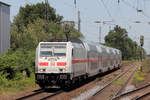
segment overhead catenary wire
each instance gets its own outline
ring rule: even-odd
[[[145,0],[144,1],[144,10],[146,5],[146,4]]]
[[[139,0],[137,0],[137,9],[139,9]]]
[[[131,5],[131,4],[124,0],[122,0],[123,3],[132,8],[136,10],[137,12],[137,8],[136,7]]]
[[[107,7],[103,0],[100,1],[103,3],[103,4],[110,18],[111,16],[112,20],[114,20],[112,16]]]
[[[102,3],[105,8],[108,15],[112,20],[114,20],[112,16],[107,7],[103,0],[101,0]],[[98,1],[98,4],[100,4],[100,0],[96,0]]]
[[[25,0],[25,4],[28,5],[26,4],[31,4],[30,0]]]
[[[131,5],[131,4],[124,0],[122,0],[123,3],[137,11],[139,9],[136,7]],[[148,16],[142,9],[142,15],[147,18],[150,18],[150,16]]]

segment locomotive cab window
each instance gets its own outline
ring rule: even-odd
[[[40,57],[48,57],[52,56],[52,51],[40,51]]]
[[[66,56],[66,45],[64,45],[58,44],[60,45],[54,44],[56,45],[52,44],[41,44],[40,49],[40,57],[53,57],[57,56],[55,57],[59,56],[57,57],[62,56],[60,57],[65,56]]]
[[[66,56],[66,46],[62,46],[64,45],[60,46],[54,46],[55,50],[54,48],[54,56]]]

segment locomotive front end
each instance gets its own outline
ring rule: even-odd
[[[70,48],[70,43],[68,42],[40,42],[38,48],[37,46],[36,63],[35,71],[36,83],[38,83],[40,87],[49,86],[60,86],[63,82],[65,85],[66,79],[67,81],[70,77],[71,68],[70,70],[71,63]]]

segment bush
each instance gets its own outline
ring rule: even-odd
[[[28,50],[22,49],[18,49],[16,52],[12,53],[9,52],[5,55],[0,57],[0,73],[1,71],[0,75],[3,75],[4,73],[5,77],[5,78],[9,79],[13,79],[17,77],[18,79],[18,73],[24,71],[22,70],[26,70],[29,77],[30,75],[31,74],[29,73],[34,72],[35,54],[35,50]]]
[[[7,92],[15,92],[13,91],[17,92],[26,89],[24,88],[28,88],[29,86],[32,87],[30,86],[34,87],[35,85],[35,79],[34,74],[31,74],[31,77],[28,78],[28,77],[25,79],[23,79],[23,77],[21,73],[17,73],[17,75],[13,80],[9,80],[4,77],[6,76],[0,76],[0,93]]]

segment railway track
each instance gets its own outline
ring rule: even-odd
[[[63,93],[63,90],[57,90],[57,89],[53,91],[45,90],[40,89],[38,90],[37,91],[37,92],[31,94],[21,97],[20,97],[15,100],[46,100],[54,97],[55,96],[59,95],[59,94]]]
[[[120,89],[115,90],[115,93],[113,93],[113,96],[109,97],[109,100],[115,100],[118,95],[122,93],[123,89],[124,90],[128,83],[130,81],[134,74],[137,70],[139,67],[139,65],[136,65],[136,67],[132,67],[135,66],[134,64],[133,66],[129,68],[125,71],[120,74],[110,82],[107,84],[102,87],[104,88],[99,89],[97,92],[92,95],[91,100],[94,100],[92,99],[101,94],[101,96],[103,96],[102,93],[108,88],[112,85],[113,85],[113,81],[114,83],[117,79],[118,80],[128,74],[130,76],[126,79],[125,80],[127,81],[123,82],[123,84],[118,88]],[[104,98],[103,100],[105,100]],[[132,70],[134,71],[131,71]],[[107,98],[108,100],[108,97]]]
[[[142,86],[126,92],[124,92],[121,94],[115,97],[114,100],[119,100],[121,98],[129,98],[131,100],[138,100],[142,99],[145,100],[142,98],[144,98],[149,95],[150,95],[150,91],[149,93],[150,87],[150,83],[146,83],[148,84]],[[143,92],[144,92],[144,93],[143,94]]]
[[[146,93],[144,93],[143,95],[140,96],[138,96],[132,99],[132,100],[140,100],[140,99],[146,100],[146,99],[144,99],[145,97],[150,95],[150,92],[146,92]],[[147,100],[149,100],[147,99]]]
[[[128,83],[131,79],[139,67],[138,65],[136,68],[131,74],[121,87],[110,100],[115,100],[118,95],[122,93],[123,89],[124,90]]]

